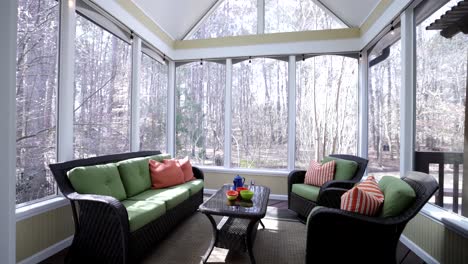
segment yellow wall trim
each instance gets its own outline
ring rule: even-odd
[[[22,220],[16,223],[16,259],[18,262],[27,258],[73,235],[74,233],[74,224],[72,216],[71,206],[68,205]]]
[[[385,11],[390,5],[394,0],[381,0],[379,3],[367,18],[361,26],[360,28],[361,30],[361,34],[362,34],[366,33],[377,20]]]
[[[292,32],[265,34],[255,35],[235,36],[211,39],[187,40],[175,41],[174,49],[212,48],[217,47],[240,46],[266,44],[312,41],[358,38],[360,37],[360,28],[346,28],[344,29],[318,30],[316,31]]]

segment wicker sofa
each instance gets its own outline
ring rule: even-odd
[[[195,212],[203,201],[203,182],[204,176],[201,170],[193,166],[194,175],[196,179],[177,186],[155,190],[151,189],[151,181],[149,177],[148,160],[167,158],[158,151],[142,151],[76,160],[49,165],[63,195],[70,200],[75,226],[75,233],[73,241],[66,258],[66,263],[135,263],[139,261],[179,223]],[[123,194],[119,179],[124,187]],[[86,188],[89,192],[78,191]]]

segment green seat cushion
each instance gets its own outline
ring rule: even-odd
[[[330,161],[335,159],[336,165],[334,179],[335,180],[351,180],[354,176],[358,168],[358,162],[332,157],[327,156],[322,160],[322,164]]]
[[[319,195],[320,187],[310,185],[306,184],[293,184],[292,187],[292,192],[306,199],[313,201],[317,201],[318,195]]]
[[[384,194],[384,201],[382,211],[380,217],[391,217],[400,215],[403,212],[415,201],[416,194],[412,187],[407,183],[399,178],[394,177],[390,176],[384,176],[379,182],[379,186]]]
[[[69,180],[76,191],[81,194],[93,194],[111,196],[119,200],[120,201],[126,199],[127,197],[124,187],[119,174],[119,171],[116,164],[111,163],[101,165],[77,167],[69,171],[68,174]]]
[[[198,180],[193,180],[180,185],[174,186],[169,187],[169,189],[182,188],[188,190],[190,195],[191,196],[204,189],[204,181],[200,179],[196,179]]]
[[[121,161],[117,163],[121,178],[127,194],[130,197],[142,192],[146,190],[151,188],[151,180],[149,168],[149,157],[143,157],[141,158],[135,158]]]
[[[171,159],[171,155],[169,154],[163,153],[165,154],[161,154],[150,156],[147,157],[147,158],[155,160],[159,162],[160,162],[165,159]]]
[[[131,232],[135,231],[165,214],[166,210],[165,202],[160,201],[139,201],[125,200],[121,202],[127,210],[129,221],[130,230]]]
[[[164,202],[166,205],[166,209],[169,210],[175,207],[190,197],[189,191],[185,188],[166,188],[162,189],[151,189],[143,192],[135,196],[129,197],[128,200],[139,201],[151,201]]]

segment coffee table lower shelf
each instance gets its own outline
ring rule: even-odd
[[[212,251],[215,246],[221,248],[237,251],[248,252],[252,264],[256,264],[253,252],[253,245],[256,235],[259,222],[263,228],[265,228],[260,219],[249,219],[224,216],[217,226],[213,218],[210,214],[205,214],[211,222],[213,229],[213,237],[210,246],[204,256],[203,263],[206,263]]]

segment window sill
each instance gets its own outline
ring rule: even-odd
[[[201,166],[193,165],[196,167],[200,168],[203,172],[214,173],[221,173],[240,174],[242,177],[242,174],[252,175],[265,176],[283,177],[287,177],[288,176],[290,172],[286,169],[276,169],[278,170],[270,169],[255,169],[233,168],[227,168],[216,166]]]
[[[42,201],[41,201],[20,207],[21,208],[16,208],[16,220],[17,222],[34,216],[42,213],[56,209],[69,204],[69,201],[65,198],[61,196],[54,196],[50,198]]]
[[[459,234],[465,238],[468,238],[468,218],[466,218],[457,214],[450,212],[431,204],[427,204],[421,210],[422,214],[426,216],[439,222],[451,230]]]

